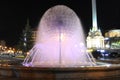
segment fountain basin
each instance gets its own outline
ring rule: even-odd
[[[87,67],[83,66],[79,67],[67,68],[68,67],[60,68],[56,68],[58,67],[52,68],[48,67],[44,68],[38,67],[31,67],[17,66],[1,65],[0,68],[0,76],[9,77],[19,78],[30,79],[35,79],[50,80],[65,80],[63,79],[68,80],[82,80],[80,79],[88,80],[92,79],[93,80],[99,80],[97,79],[103,80],[107,79],[111,80],[116,79],[114,80],[119,80],[120,76],[120,65],[116,64],[118,65],[112,65],[108,66],[107,65],[99,66],[91,66]]]

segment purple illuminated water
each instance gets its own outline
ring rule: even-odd
[[[86,66],[90,66],[95,65],[94,60],[90,54],[86,52],[85,41],[85,40],[81,23],[78,17],[75,12],[71,9],[63,5],[60,5],[53,7],[47,10],[43,16],[39,24],[37,34],[36,41],[34,47],[30,50],[30,54],[26,57],[23,63],[24,66],[41,67],[73,67]]]

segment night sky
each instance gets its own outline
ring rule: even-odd
[[[87,34],[92,25],[91,1],[92,0],[29,0],[31,1],[27,0],[1,0],[0,3],[0,40],[5,40],[7,45],[12,46],[16,45],[19,40],[20,36],[22,33],[22,31],[25,27],[27,20],[28,19],[29,19],[31,27],[33,28],[37,27],[37,26],[39,22],[41,17],[47,9],[51,7],[59,4],[60,5],[65,5],[69,7],[74,10],[81,20],[82,24],[83,24],[83,28],[85,32],[85,33],[87,37]],[[119,0],[97,0],[97,7],[98,27],[100,27],[103,33],[108,30],[111,29],[119,28],[120,26],[120,7]]]

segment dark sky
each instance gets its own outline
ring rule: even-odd
[[[77,14],[80,18],[82,22],[83,26],[83,28],[86,34],[88,33],[89,27],[90,29],[92,25],[91,6],[91,0],[13,0],[0,0],[0,40],[5,40],[7,44],[7,45],[11,46],[16,45],[24,28],[26,24],[28,18],[29,18],[30,24],[32,27],[33,28],[37,26],[39,21],[41,17],[47,9],[58,4],[65,5],[73,9]],[[115,28],[119,28],[120,26],[120,7],[119,0],[97,0],[97,7],[98,23],[98,27],[100,27],[103,33],[107,30]]]

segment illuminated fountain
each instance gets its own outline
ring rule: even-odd
[[[37,33],[37,36],[34,47],[30,50],[30,54],[26,57],[23,63],[24,66],[14,65],[8,65],[4,64],[0,65],[0,76],[5,77],[14,77],[14,79],[19,80],[17,79],[24,80],[32,80],[36,79],[43,80],[107,80],[105,79],[112,80],[119,80],[120,78],[120,64],[111,64],[100,62],[95,62],[91,54],[86,52],[85,42],[83,33],[82,26],[79,19],[75,13],[74,11],[67,7],[62,5],[58,5],[49,9],[43,16],[40,22]]]
[[[58,6],[53,7],[47,10],[43,16],[39,24],[38,30],[37,33],[36,41],[34,47],[30,50],[30,54],[26,57],[23,63],[23,65],[27,66],[38,67],[70,67],[87,66],[91,66],[95,65],[95,61],[94,60],[90,54],[86,52],[85,41],[82,26],[80,21],[78,17],[75,12],[71,9],[67,7],[62,5],[58,5]]]

